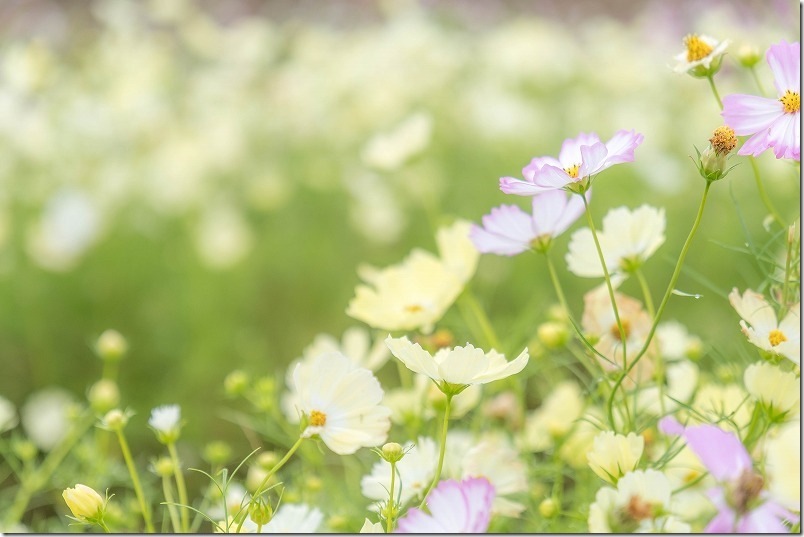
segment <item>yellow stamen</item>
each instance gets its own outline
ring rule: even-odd
[[[786,114],[794,114],[800,110],[800,97],[799,93],[793,92],[789,90],[786,90],[785,94],[779,99],[782,103]]]
[[[417,304],[412,304],[404,307],[404,311],[411,313],[417,313],[423,311],[424,309],[421,305]]]
[[[326,414],[317,410],[313,410],[310,414],[310,425],[318,427],[326,425]]]
[[[723,126],[716,128],[713,132],[713,136],[709,140],[713,150],[719,155],[727,154],[735,148],[738,142],[738,140],[733,129],[727,126]]]
[[[626,319],[621,319],[622,328],[626,339],[630,336],[630,322]],[[610,331],[611,335],[618,340],[622,342],[620,331],[618,326],[616,323],[611,326]]]
[[[768,338],[771,346],[775,347],[783,342],[787,341],[787,339],[783,332],[777,329],[775,329],[770,331]]]
[[[563,170],[572,178],[578,178],[580,164],[576,164]]]
[[[687,49],[687,61],[690,62],[698,61],[706,57],[713,51],[712,47],[703,41],[696,34],[689,34],[684,39],[684,43]]]

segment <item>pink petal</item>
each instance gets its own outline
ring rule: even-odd
[[[785,114],[772,124],[768,133],[768,143],[773,147],[776,158],[784,158],[800,160],[800,112],[793,114]]]
[[[750,135],[770,127],[772,123],[784,114],[782,103],[778,100],[749,95],[734,94],[726,96],[723,100],[723,110],[721,114],[726,124],[733,129],[737,135]]]
[[[507,194],[513,194],[523,196],[532,196],[545,191],[554,189],[554,187],[544,186],[537,185],[531,182],[524,181],[510,177],[502,177],[499,182],[501,191]]]
[[[483,477],[476,478],[467,478],[462,483],[462,491],[469,508],[469,517],[464,531],[471,533],[480,533],[485,532],[489,525],[491,513],[491,507],[495,497],[495,489],[487,479]]]
[[[534,178],[534,183],[546,189],[559,189],[576,180],[571,177],[562,169],[549,165],[544,165],[539,171]]]
[[[593,133],[581,133],[575,138],[566,139],[563,143],[559,156],[559,160],[561,164],[561,168],[566,168],[582,163],[581,147],[590,146],[596,143],[600,143],[599,137]]]
[[[500,255],[515,255],[529,249],[529,243],[536,235],[534,234],[531,216],[526,214],[518,207],[511,205],[505,205],[492,209],[490,214],[483,217],[483,227],[473,225],[470,230],[469,236],[477,249],[483,253],[494,253]]]
[[[753,467],[749,454],[737,436],[712,425],[705,424],[696,426],[686,427],[679,433],[680,424],[673,417],[666,417],[660,421],[659,428],[662,432],[681,435],[686,439],[688,447],[695,453],[714,478],[719,481],[730,481],[738,478],[744,471]]]
[[[395,533],[450,533],[449,529],[445,528],[433,517],[416,508],[408,509],[406,516],[398,520]]]
[[[585,209],[584,203],[580,196],[573,194],[569,198],[563,210],[561,217],[554,223],[553,236],[557,236],[564,232],[569,227],[584,213]],[[591,197],[591,188],[584,194],[588,204]]]
[[[608,152],[606,160],[606,167],[616,164],[634,161],[634,152],[637,146],[641,144],[644,138],[643,135],[634,131],[620,130],[605,144]]]
[[[774,82],[779,96],[783,95],[788,90],[800,93],[800,44],[797,42],[790,44],[783,40],[779,43],[770,47],[767,53],[766,58],[774,75]]]
[[[704,533],[717,533],[721,534],[726,533],[734,533],[734,520],[735,516],[734,512],[728,509],[724,509],[716,514],[714,518],[708,523],[704,530]]]
[[[579,177],[585,177],[596,173],[604,169],[608,152],[605,145],[601,142],[598,142],[589,146],[585,146],[581,148],[582,159],[582,163],[578,173]]]
[[[571,193],[568,198],[567,193],[561,190],[553,190],[534,197],[532,202],[534,230],[536,236],[547,234],[555,237],[567,229],[584,211],[583,203],[579,196]]]
[[[562,169],[562,167],[559,161],[552,157],[537,157],[532,159],[530,163],[522,169],[523,178],[528,181],[532,181],[538,172],[543,166],[548,165],[554,166]]]
[[[787,527],[782,524],[781,520],[786,519],[794,521],[798,518],[788,512],[777,504],[771,501],[767,501],[749,512],[745,514],[738,524],[737,531],[741,533],[789,533],[790,531]]]
[[[771,147],[769,141],[769,129],[763,129],[747,140],[738,151],[738,154],[743,156],[748,155],[758,156],[759,155]]]

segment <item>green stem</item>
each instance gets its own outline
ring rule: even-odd
[[[605,280],[612,306],[613,311],[620,336],[620,340],[622,344],[623,356],[623,367],[627,366],[627,338],[619,313],[611,280],[597,234],[586,197],[581,195],[585,208],[588,223],[590,227],[596,248],[603,271]]]
[[[257,488],[253,496],[256,500],[264,491],[264,488],[273,475],[283,467],[295,452],[299,448],[305,437],[299,437],[299,438],[285,455],[269,472]]]
[[[756,84],[759,91],[760,95],[764,97],[765,95],[765,91],[760,79],[757,74],[755,67],[752,66],[749,70]]]
[[[179,500],[182,505],[188,505],[188,498],[183,474],[175,445],[175,442],[168,442],[167,446],[174,468],[174,472],[179,496]],[[189,532],[189,514],[187,509],[183,508],[181,511],[181,526],[183,534]]]
[[[470,309],[477,320],[489,345],[498,352],[503,352],[502,346],[485,312],[471,291],[467,288],[463,293],[462,297]]]
[[[394,507],[395,503],[394,498],[394,494],[396,471],[396,461],[390,462],[391,470],[391,480],[389,494],[389,502],[387,511],[386,524],[386,533],[392,533],[393,527],[393,523],[394,519],[393,514],[395,511]]]
[[[678,278],[686,256],[701,221],[711,183],[707,181],[695,220],[688,236],[683,246],[670,281],[664,296],[660,304],[645,342],[639,352],[629,366],[625,369],[616,382],[607,402],[607,415],[612,428],[616,433],[616,428],[613,415],[613,404],[615,395],[617,390],[625,378],[636,365],[648,349],[654,335],[660,319],[668,302]]]
[[[175,501],[171,490],[170,481],[167,476],[163,476],[162,479],[163,490],[169,515],[174,533],[180,533],[181,531],[178,515],[175,508]]]
[[[453,395],[447,393],[446,398],[445,412],[442,429],[441,438],[439,457],[435,473],[433,479],[425,491],[420,504],[419,505],[419,509],[423,509],[425,505],[427,497],[439,480],[441,475],[445,455],[449,417],[451,409],[451,402]]]
[[[635,273],[641,288],[645,301],[647,311],[650,317],[653,318],[655,314],[654,306],[650,290],[647,282],[641,269],[637,269]]]
[[[94,416],[90,413],[80,417],[74,424],[72,428],[60,444],[50,452],[36,472],[27,475],[23,481],[11,507],[7,512],[6,519],[6,527],[11,527],[17,524],[23,516],[33,495],[47,484],[48,480],[59,465],[78,441],[94,422]]]
[[[132,458],[130,450],[122,430],[122,428],[117,428],[116,432],[123,456],[129,471],[134,489],[139,502],[146,528],[148,533],[154,533],[155,531],[151,519],[151,515],[149,507],[145,500],[137,471]]]
[[[783,228],[785,228],[786,224],[773,205],[769,197],[764,188],[759,168],[754,156],[748,156],[748,159],[751,165],[758,190],[763,203],[776,222]]]
[[[102,519],[101,519],[97,521],[97,525],[101,527],[104,531],[106,533],[111,533],[108,527]]]
[[[713,75],[709,74],[707,77],[713,94],[717,102],[720,109],[723,110],[723,105],[714,81]]]

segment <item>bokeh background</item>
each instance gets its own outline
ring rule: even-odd
[[[187,425],[182,439],[199,444],[216,438],[247,446],[240,429],[225,418],[224,376],[237,367],[255,375],[278,375],[319,332],[339,335],[356,322],[345,315],[361,263],[383,266],[400,261],[414,246],[434,250],[433,229],[456,217],[475,221],[502,202],[528,206],[528,200],[506,196],[496,187],[499,176],[516,175],[533,156],[556,155],[563,139],[594,130],[605,140],[623,127],[645,133],[635,163],[610,169],[597,179],[592,207],[598,224],[609,208],[647,203],[667,209],[667,241],[645,269],[655,295],[663,292],[698,205],[703,183],[690,159],[722,122],[706,81],[672,72],[686,33],[697,32],[732,41],[717,81],[721,94],[758,92],[753,80],[734,58],[743,44],[765,51],[774,41],[800,39],[800,4],[794,0],[664,1],[240,1],[80,1],[8,0],[0,4],[0,394],[21,407],[38,390],[57,385],[79,399],[100,375],[101,365],[91,346],[106,328],[118,329],[131,344],[120,370],[121,403],[137,411],[128,433],[135,448],[155,442],[144,424],[152,406],[181,403]],[[738,320],[725,298],[732,287],[758,286],[769,269],[745,250],[773,243],[749,166],[744,162],[713,189],[702,226],[677,287],[702,299],[674,297],[665,318],[681,320],[706,342],[708,360],[726,362],[745,345],[734,336]],[[483,256],[472,287],[499,332],[540,323],[555,298],[540,257],[523,254],[513,259]],[[788,220],[799,211],[799,188],[792,168],[765,153],[760,160],[770,198]],[[599,282],[561,275],[577,315],[583,293]],[[767,91],[772,88],[772,74],[763,60],[756,69]],[[467,338],[454,311],[442,323]],[[560,238],[555,250],[563,255],[569,234]],[[636,294],[636,282],[627,282],[623,290]]]

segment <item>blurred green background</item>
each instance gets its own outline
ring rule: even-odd
[[[646,136],[633,164],[614,167],[597,177],[592,206],[598,225],[609,208],[647,203],[667,209],[667,241],[645,268],[655,296],[663,292],[698,205],[703,183],[690,159],[722,121],[706,81],[672,72],[673,56],[683,50],[682,38],[693,31],[732,41],[717,81],[721,94],[758,92],[753,80],[734,58],[743,44],[764,52],[771,43],[799,39],[799,3],[792,0],[641,2],[609,1],[269,2],[219,1],[90,2],[10,1],[0,7],[0,392],[19,406],[37,389],[58,384],[80,398],[102,372],[91,346],[102,331],[114,327],[127,337],[131,348],[120,369],[121,404],[137,411],[129,436],[136,447],[155,443],[144,424],[152,406],[181,403],[187,423],[183,439],[199,444],[219,437],[246,446],[240,430],[218,415],[226,404],[221,381],[235,367],[259,375],[280,373],[320,331],[337,335],[356,322],[345,315],[361,263],[383,266],[400,261],[414,246],[434,250],[433,229],[455,217],[476,221],[499,203],[530,204],[498,191],[499,176],[517,176],[533,156],[557,155],[562,140],[592,130],[605,140],[619,129],[635,129]],[[702,226],[677,287],[703,299],[673,297],[664,318],[680,320],[704,340],[714,361],[736,354],[745,343],[734,338],[738,321],[725,296],[733,288],[759,287],[768,271],[740,248],[773,244],[778,229],[762,227],[765,215],[748,162],[736,157],[737,170],[713,188]],[[472,286],[500,333],[516,323],[540,322],[555,299],[542,259],[532,254],[509,258],[483,256]],[[797,170],[767,153],[759,159],[770,198],[790,221],[800,211]],[[579,315],[582,294],[597,283],[564,272],[561,277]],[[772,89],[772,75],[763,59],[757,71],[766,90]],[[559,259],[565,253],[569,232],[555,246]],[[627,282],[623,291],[637,295],[636,282]]]

